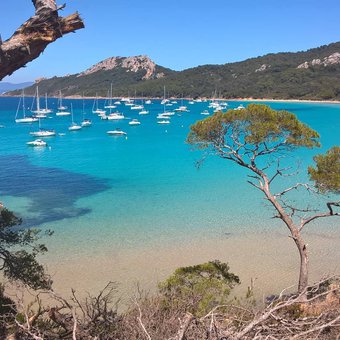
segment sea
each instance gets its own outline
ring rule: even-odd
[[[15,119],[19,98],[1,97],[0,102],[0,201],[24,220],[22,226],[54,230],[53,236],[42,239],[50,251],[39,258],[53,278],[55,290],[64,294],[73,288],[81,292],[96,292],[110,281],[117,282],[117,294],[130,297],[138,286],[151,291],[177,268],[218,259],[229,264],[231,271],[240,276],[242,283],[240,295],[253,280],[260,297],[296,283],[298,275],[298,254],[285,226],[273,217],[273,212],[259,191],[247,183],[247,171],[230,162],[194,149],[185,142],[192,123],[205,118],[200,112],[208,109],[208,102],[179,102],[165,108],[171,110],[185,104],[190,112],[177,112],[167,125],[157,124],[157,114],[162,113],[164,108],[158,99],[145,106],[150,114],[142,115],[123,104],[116,108],[125,115],[126,119],[117,121],[102,120],[92,112],[93,99],[65,99],[63,104],[73,108],[73,120],[79,123],[85,118],[92,120],[92,126],[70,132],[71,116],[56,116],[57,98],[48,98],[48,105],[54,112],[40,122],[42,128],[57,130],[57,136],[45,138],[48,147],[31,147],[25,144],[33,139],[29,133],[38,129],[38,124],[16,124]],[[324,152],[332,146],[340,144],[340,105],[331,103],[263,102],[274,109],[290,111],[320,134],[321,148],[310,150],[303,149],[292,152],[285,160],[292,168],[292,176],[284,178],[283,184],[309,181],[306,172],[316,154]],[[314,221],[303,231],[310,251],[311,280],[339,272],[340,246],[340,221],[336,217]],[[325,211],[324,203],[312,193],[300,192],[293,197],[295,206],[304,207],[315,202]],[[110,136],[106,132],[118,128],[126,132],[125,136]],[[251,102],[227,101],[229,108],[235,108],[242,104],[246,106]],[[127,124],[135,117],[142,123],[138,127]],[[28,113],[33,99],[27,97],[25,103]],[[99,100],[99,106],[104,107],[104,100]]]

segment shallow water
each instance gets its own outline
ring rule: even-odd
[[[156,125],[156,115],[164,110],[158,101],[149,107],[150,114],[142,117],[127,107],[119,108],[129,118],[139,118],[141,126],[129,126],[127,120],[117,122],[103,121],[91,113],[92,101],[86,100],[86,118],[92,119],[94,125],[77,132],[68,132],[71,117],[53,117],[41,121],[43,128],[53,128],[66,135],[46,139],[49,147],[41,149],[27,147],[26,142],[30,140],[29,133],[36,125],[15,124],[14,119],[18,98],[0,98],[0,125],[5,125],[0,130],[0,200],[25,219],[25,227],[34,225],[55,230],[54,236],[45,241],[50,251],[42,259],[53,275],[56,289],[67,290],[71,287],[87,290],[97,290],[110,280],[120,282],[122,291],[130,292],[136,279],[151,289],[178,266],[193,264],[217,258],[229,263],[233,272],[240,275],[242,280],[247,285],[251,277],[258,277],[258,285],[266,293],[294,283],[297,275],[297,253],[283,225],[271,219],[272,211],[264,205],[261,195],[246,183],[246,172],[234,165],[210,156],[198,171],[194,164],[203,157],[199,151],[191,151],[185,140],[191,124],[204,117],[199,113],[208,107],[206,102],[188,106],[191,112],[173,116],[170,125]],[[285,109],[297,114],[299,118],[320,133],[323,148],[319,150],[304,150],[294,153],[288,161],[293,164],[301,161],[301,170],[311,163],[313,155],[339,143],[340,104],[286,103],[268,103],[273,109]],[[339,258],[340,222],[329,218],[310,225],[306,231],[311,254],[312,273],[316,279],[324,273],[336,271]],[[81,100],[65,100],[66,106],[73,102],[75,121],[81,122]],[[127,138],[107,136],[106,131],[118,127],[127,132]],[[298,181],[306,180],[305,170],[296,176]],[[49,106],[56,108],[56,99],[49,99]],[[229,102],[229,108],[237,107],[241,102]],[[301,203],[307,198],[297,195],[296,200]]]

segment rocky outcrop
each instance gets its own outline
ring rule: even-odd
[[[78,75],[78,76],[82,76],[90,74],[102,70],[111,70],[120,67],[126,69],[126,72],[132,72],[145,71],[145,74],[142,79],[146,80],[156,78],[161,78],[165,75],[162,73],[157,73],[156,65],[149,57],[141,55],[142,56],[124,57],[112,57],[104,60],[94,65],[88,69]]]
[[[262,72],[266,70],[272,66],[270,65],[265,64],[261,65],[257,70],[256,68],[255,72]]]
[[[336,52],[327,57],[323,58],[322,60],[320,59],[313,59],[313,60],[308,62],[306,61],[303,63],[297,66],[298,69],[305,68],[303,69],[307,69],[311,66],[315,66],[317,65],[326,67],[330,65],[339,64],[340,64],[340,53]]]
[[[44,80],[48,79],[44,77],[40,77],[40,78],[35,79],[35,84],[37,84]]]

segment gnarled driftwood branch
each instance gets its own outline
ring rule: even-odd
[[[57,7],[55,0],[32,0],[35,7],[35,14],[18,28],[10,38],[0,44],[0,80],[22,67],[39,56],[43,52],[47,45],[68,33],[73,32],[84,27],[84,23],[77,12],[66,17],[60,17],[57,12],[66,6],[64,5]]]

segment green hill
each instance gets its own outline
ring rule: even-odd
[[[179,97],[205,97],[218,96],[228,98],[240,98],[251,97],[255,98],[340,100],[340,42],[338,42],[301,52],[269,54],[264,56],[248,59],[241,62],[229,63],[222,65],[204,65],[177,72],[157,65],[145,56],[141,56],[125,58],[120,57],[107,59],[95,65],[83,73],[62,77],[40,80],[39,85],[40,93],[46,92],[50,95],[56,95],[60,89],[65,96],[76,95],[94,96],[95,95],[106,96],[111,83],[113,84],[113,92],[114,96],[141,95],[155,97],[161,97],[163,93],[163,86],[166,86],[168,95]],[[29,94],[34,94],[35,84],[25,90]],[[18,94],[17,90],[9,94]]]

